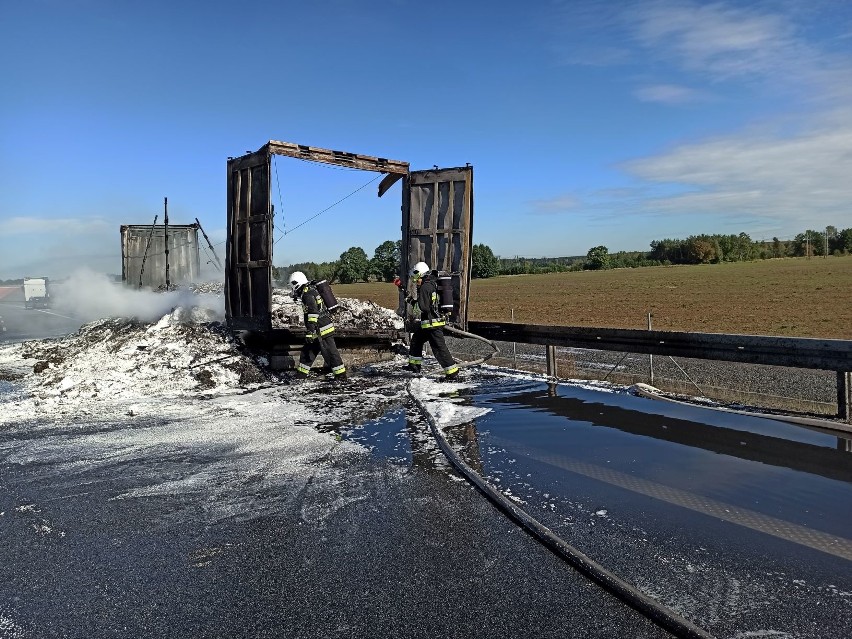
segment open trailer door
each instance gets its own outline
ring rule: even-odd
[[[226,315],[228,326],[234,330],[271,331],[272,249],[272,211],[270,193],[270,153],[265,145],[259,151],[228,160],[227,211],[227,244],[225,278],[225,293]]]
[[[452,324],[465,330],[467,326],[470,276],[471,272],[473,204],[473,168],[469,165],[465,167],[410,172],[405,180],[403,189],[402,252],[402,276],[406,279],[411,267],[419,261],[424,261],[434,270],[442,271],[450,276],[453,284],[454,307],[449,319]]]
[[[237,158],[229,158],[227,165],[227,242],[225,288],[226,318],[228,326],[233,329],[264,333],[272,332],[271,302],[272,298],[273,216],[270,193],[271,157],[276,155],[388,174],[379,191],[380,195],[401,177],[408,174],[409,163],[384,158],[326,149],[288,142],[270,140],[257,151]]]

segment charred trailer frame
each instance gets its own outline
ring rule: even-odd
[[[170,284],[196,282],[200,276],[200,261],[197,224],[181,225],[168,224],[168,255],[166,255],[166,225],[148,224],[146,225],[124,225],[120,226],[122,254],[122,281],[129,286],[140,286],[155,289],[166,286],[167,275]]]
[[[225,303],[227,324],[233,330],[249,333],[271,344],[295,343],[300,338],[291,329],[272,329],[273,209],[271,199],[271,156],[277,155],[387,174],[378,185],[379,198],[397,181],[402,180],[402,260],[400,274],[406,283],[411,265],[423,260],[452,278],[454,286],[454,307],[450,315],[451,322],[464,330],[467,324],[471,256],[473,201],[472,167],[410,172],[408,162],[277,141],[270,141],[255,152],[227,160],[227,247],[225,271]],[[356,342],[370,342],[370,335],[349,335]],[[339,331],[341,345],[347,344],[347,333]],[[377,341],[386,341],[376,334]]]

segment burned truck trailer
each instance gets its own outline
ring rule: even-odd
[[[161,289],[169,285],[196,282],[200,277],[200,263],[198,234],[199,224],[179,225],[149,225],[124,225],[120,226],[122,255],[122,280],[126,285],[140,288]]]
[[[407,287],[410,267],[422,260],[451,279],[453,286],[453,307],[449,314],[450,323],[463,330],[467,327],[471,256],[473,205],[473,170],[471,166],[423,171],[410,171],[408,162],[277,141],[270,141],[255,152],[227,160],[227,249],[225,271],[225,294],[226,320],[230,329],[259,337],[269,344],[294,344],[302,340],[297,328],[272,329],[273,212],[271,200],[271,157],[277,155],[386,174],[379,184],[378,197],[384,195],[397,181],[402,180],[402,260],[400,274]],[[348,334],[339,330],[341,346],[353,341],[365,343],[386,341],[389,336]],[[401,290],[399,303],[403,307],[403,294]]]

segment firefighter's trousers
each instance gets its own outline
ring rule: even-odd
[[[447,346],[442,328],[426,328],[418,327],[413,333],[411,338],[409,350],[409,360],[411,363],[418,364],[422,361],[424,344],[428,341],[431,347],[433,353],[446,374],[450,375],[458,372],[458,367]]]
[[[322,354],[325,363],[336,376],[346,372],[342,359],[338,351],[333,335],[330,334],[323,337],[318,337],[312,341],[306,342],[301,349],[298,368],[299,373],[307,374],[310,370],[311,366],[318,355]]]

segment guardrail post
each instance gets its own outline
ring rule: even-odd
[[[556,351],[556,347],[552,345],[547,345],[546,348],[547,376],[555,378],[557,377]]]
[[[517,370],[517,356],[516,358],[517,350],[516,345],[517,343],[513,341],[512,345],[513,355],[513,362],[512,366],[514,370]],[[511,310],[511,320],[514,325],[514,307]]]
[[[653,354],[649,354],[649,384],[653,386],[654,382],[654,373]],[[648,331],[652,331],[652,313],[648,312],[647,317]]]
[[[852,372],[837,371],[837,386],[838,408],[838,417],[849,423],[852,423],[852,411],[850,411],[850,405],[852,405]]]

